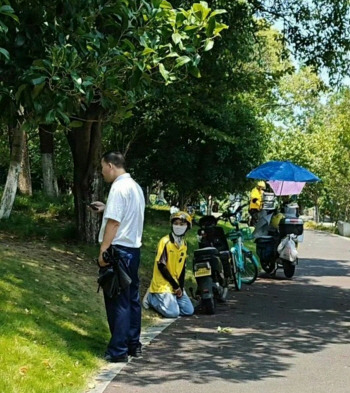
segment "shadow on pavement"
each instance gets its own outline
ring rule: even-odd
[[[182,380],[197,384],[204,384],[219,378],[233,383],[270,378],[283,378],[285,370],[292,366],[293,358],[299,353],[307,354],[320,351],[330,343],[350,343],[349,329],[350,325],[350,289],[333,286],[320,285],[314,282],[314,277],[337,275],[350,276],[350,267],[345,261],[301,259],[294,281],[283,279],[283,271],[279,271],[276,279],[259,278],[251,287],[246,287],[240,292],[230,291],[230,299],[225,305],[218,305],[216,316],[203,315],[179,319],[173,324],[147,348],[143,359],[136,359],[124,369],[116,379],[119,384],[125,382],[131,392],[134,386],[158,385],[165,382]],[[303,271],[307,267],[307,276],[303,276]],[[226,329],[218,333],[218,326]]]

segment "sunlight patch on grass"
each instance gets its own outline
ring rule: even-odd
[[[0,237],[0,310],[0,392],[13,393],[76,393],[83,392],[91,378],[104,364],[102,358],[109,336],[102,294],[96,294],[97,286],[97,268],[92,259],[99,252],[97,247],[61,244],[55,245],[32,241],[15,241],[11,238]],[[141,287],[141,296],[143,296],[151,280],[157,242],[170,231],[169,212],[147,210],[140,269]],[[195,284],[192,269],[193,249],[197,247],[195,228],[187,234],[189,253],[186,286]],[[142,330],[158,322],[160,318],[158,314],[150,310],[142,310]]]

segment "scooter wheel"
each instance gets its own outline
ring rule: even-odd
[[[208,298],[210,299],[203,299],[202,302],[203,309],[204,313],[208,315],[212,315],[215,314],[215,303],[213,298]]]
[[[283,266],[284,274],[286,278],[292,278],[294,276],[295,270],[295,265],[294,265],[287,261],[283,261]]]
[[[266,262],[262,263],[261,261],[261,265],[264,271],[269,274],[274,274],[276,271],[276,265],[275,261],[268,261],[270,262]]]

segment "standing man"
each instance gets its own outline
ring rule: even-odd
[[[250,196],[249,213],[251,216],[250,224],[251,226],[255,226],[258,221],[259,215],[260,210],[262,209],[263,201],[263,195],[265,188],[266,190],[266,185],[264,181],[259,181],[256,186],[251,192]]]
[[[126,271],[132,280],[131,284],[116,297],[110,298],[104,295],[107,316],[111,337],[105,355],[105,360],[111,362],[128,362],[128,356],[141,356],[140,334],[141,330],[141,310],[138,272],[140,261],[140,251],[144,217],[145,201],[141,187],[137,184],[125,170],[125,160],[122,154],[117,152],[108,152],[103,155],[101,160],[102,172],[105,181],[112,184],[108,197],[106,205],[98,201],[91,203],[97,208],[96,212],[103,212],[103,219],[99,235],[100,251],[98,261],[101,268],[108,265],[104,260],[102,255],[110,246],[117,248],[127,261]]]

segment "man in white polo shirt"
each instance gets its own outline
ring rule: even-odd
[[[128,356],[141,356],[140,334],[141,330],[141,311],[138,270],[140,262],[140,250],[144,219],[145,199],[141,188],[125,170],[125,159],[121,153],[109,152],[104,154],[101,160],[102,174],[106,182],[112,183],[106,205],[97,201],[92,204],[98,212],[103,212],[103,219],[99,235],[100,253],[98,261],[100,266],[104,267],[108,265],[103,259],[102,254],[111,246],[116,248],[125,256],[123,268],[132,280],[130,286],[122,291],[117,297],[110,298],[104,294],[107,317],[110,330],[112,336],[105,354],[105,360],[112,362],[128,362]]]

